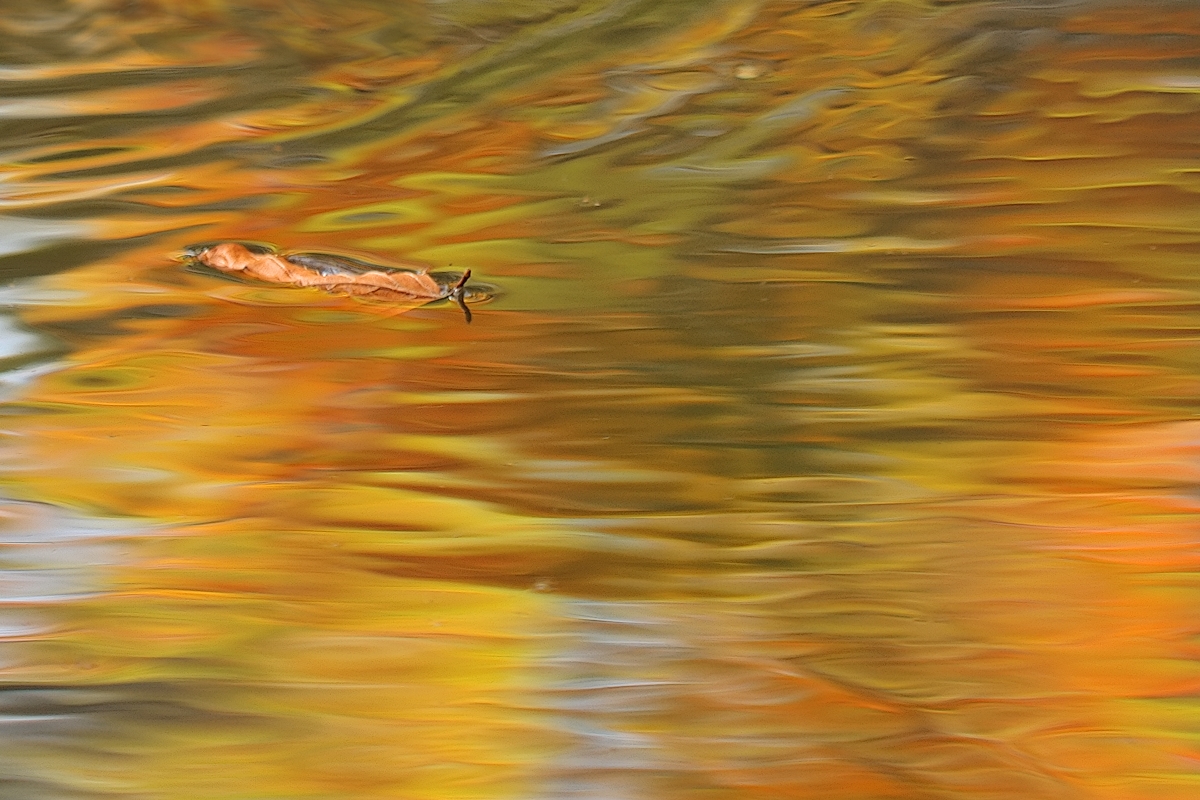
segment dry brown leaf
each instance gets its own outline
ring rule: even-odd
[[[357,296],[368,296],[384,300],[405,301],[417,300],[428,301],[446,298],[451,293],[426,273],[370,271],[359,273],[350,272],[327,275],[289,260],[285,257],[268,253],[255,253],[238,243],[224,243],[207,248],[197,255],[197,260],[210,267],[227,273],[237,273],[266,282],[315,287]]]

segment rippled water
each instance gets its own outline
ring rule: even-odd
[[[748,798],[1184,799],[1200,788],[1197,485],[1200,19],[1192,2],[691,0],[63,1],[5,5],[0,16],[0,274],[0,394],[0,798],[519,798],[597,800]],[[202,241],[248,241],[399,266],[472,271],[496,292],[469,326],[449,303],[405,312],[306,289],[237,282],[191,269],[179,256]]]

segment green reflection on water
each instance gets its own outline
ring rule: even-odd
[[[4,430],[1,586],[0,796],[343,797],[1189,797],[1194,625],[1195,187],[1190,145],[1198,112],[1184,66],[1198,31],[1186,5],[931,3],[343,3],[163,3],[139,13],[68,3],[27,11],[0,25],[8,93],[39,102],[14,105],[5,216],[14,221],[3,268],[25,279],[4,291],[16,317],[62,346],[15,332]],[[472,270],[498,290],[469,327],[449,304],[391,316],[386,309],[314,291],[220,281],[171,259],[197,240],[257,241],[377,262]]]

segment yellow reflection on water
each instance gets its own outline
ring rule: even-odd
[[[388,3],[156,3],[66,3],[7,18],[12,166],[0,204],[7,303],[0,525],[0,796],[622,798],[1187,798],[1195,792],[1195,318],[1194,17],[1183,5],[795,2]],[[184,245],[224,239],[474,273],[497,290],[469,327],[448,303],[392,315],[378,306],[311,290],[234,283],[179,261]]]

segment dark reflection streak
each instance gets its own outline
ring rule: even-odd
[[[93,92],[98,90],[138,86],[157,83],[212,78],[235,74],[267,64],[253,65],[239,65],[235,68],[223,67],[170,67],[147,69],[134,69],[110,72],[91,72],[65,78],[22,80],[0,79],[0,97],[38,97]]]
[[[203,121],[249,108],[283,108],[323,91],[299,87],[239,93],[235,96],[177,108],[123,115],[67,116],[46,120],[9,122],[13,129],[10,135],[21,145],[27,146],[38,137],[66,126],[88,127],[88,135],[99,138],[121,135],[163,121],[174,126]],[[83,169],[50,173],[44,177],[49,180],[107,176],[154,169],[175,168],[235,157],[248,151],[246,146],[220,143],[170,157],[129,161]]]
[[[24,163],[30,164],[45,163],[51,163],[57,161],[74,160],[112,155],[117,153],[126,152],[130,148],[122,147],[96,147],[77,150],[73,150],[53,153],[42,156],[24,159]]]
[[[176,155],[165,157],[126,162],[89,168],[52,173],[45,175],[45,180],[61,180],[96,177],[102,177],[155,170],[175,169],[203,164],[226,159],[233,159],[246,152],[246,147],[239,147],[226,143],[219,143]]]
[[[24,252],[0,257],[0,280],[7,280],[53,274],[109,257],[144,246],[174,233],[206,227],[202,225],[181,225],[173,228],[144,235],[113,241],[73,241],[54,245],[30,252]]]
[[[254,143],[217,143],[180,156],[144,160],[55,173],[50,178],[84,178],[183,166],[233,158],[254,162],[268,152],[273,160],[283,155],[360,145],[447,115],[478,102],[492,93],[534,79],[544,79],[548,72],[582,61],[611,56],[616,47],[631,47],[684,23],[717,0],[629,0],[586,16],[570,19],[531,35],[522,30],[523,38],[509,40],[485,51],[478,59],[448,76],[433,79],[418,89],[419,97],[410,104],[364,120],[355,120],[346,126],[279,141],[272,139]],[[285,92],[260,91],[239,95],[236,100],[228,99],[155,114],[112,118],[124,128],[130,121],[170,116],[174,120],[199,119],[247,107],[271,107],[295,100]],[[259,73],[272,67],[265,63],[253,67]]]
[[[0,778],[0,798],[18,800],[96,800],[115,796],[107,793],[84,791],[76,788],[64,786],[57,782],[37,781],[27,778]]]
[[[7,83],[0,80],[0,96],[56,97],[107,89],[187,80],[232,81],[222,97],[180,107],[127,113],[65,115],[48,118],[23,119],[9,116],[5,121],[4,151],[11,152],[46,144],[46,139],[61,131],[87,128],[86,135],[72,135],[73,140],[98,139],[127,134],[149,126],[168,124],[174,126],[205,121],[238,111],[287,107],[311,95],[327,93],[326,89],[304,86],[301,82],[310,68],[287,50],[279,49],[255,61],[230,67],[168,68],[111,73],[121,79],[114,82],[103,80],[100,74],[57,80]],[[49,179],[118,174],[140,170],[217,160],[223,156],[222,145],[215,145],[177,157],[184,158],[201,153],[208,155],[198,161],[178,161],[174,158],[131,161],[47,175]],[[48,159],[32,158],[28,164]],[[273,76],[271,80],[258,80],[265,75]],[[144,79],[128,79],[131,74]]]
[[[40,219],[92,219],[105,216],[132,215],[179,218],[183,214],[194,214],[218,211],[247,210],[257,208],[269,201],[261,196],[235,196],[216,202],[183,206],[160,206],[148,203],[107,199],[62,202],[32,208],[25,212],[19,208],[11,211],[6,215],[15,219],[24,216]]]
[[[427,83],[415,103],[347,127],[295,139],[284,145],[318,148],[360,144],[430,120],[477,102],[495,91],[546,75],[571,64],[613,54],[616,49],[631,47],[680,24],[715,0],[626,0],[587,15],[568,19],[533,33],[522,31],[522,38],[514,38],[485,50],[482,56],[450,75]]]

